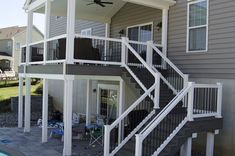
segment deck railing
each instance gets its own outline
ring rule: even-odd
[[[190,82],[188,86],[181,90],[171,102],[150,122],[140,133],[136,135],[136,143],[135,156],[143,156],[159,155],[161,152],[174,137],[183,127],[188,121],[192,121],[196,118],[211,117],[221,117],[222,84],[219,83],[215,85],[207,85],[197,84]],[[184,100],[187,99],[187,101]]]

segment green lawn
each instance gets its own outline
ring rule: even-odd
[[[10,80],[4,81],[6,80],[0,80],[0,88],[4,88],[8,86],[17,86],[18,85],[18,81],[16,80],[8,81]]]
[[[15,97],[18,96],[18,86],[14,86],[16,87],[10,87],[0,88],[0,101],[2,101],[10,99],[11,97]],[[31,90],[32,94],[30,95],[38,95],[34,93],[36,89],[40,84],[36,84],[38,85],[33,85],[31,86]]]

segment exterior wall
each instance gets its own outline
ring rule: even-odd
[[[86,103],[87,93],[86,95],[87,89],[87,81],[85,80],[76,80],[74,81],[73,94],[73,112],[81,113],[85,114],[86,112]],[[57,80],[49,80],[49,95],[53,97],[53,102],[56,109],[62,112],[63,112],[63,90],[64,88],[63,81]],[[97,110],[97,91],[93,92],[94,89],[98,90],[98,84],[113,84],[118,85],[118,82],[102,81],[92,81],[92,87],[90,95],[91,101],[90,110],[91,108],[91,114],[96,114]],[[126,92],[125,96],[126,96],[124,109],[128,108],[134,101],[138,98],[136,93],[131,89],[129,85],[126,85],[126,89],[125,87]]]
[[[20,33],[13,37],[13,60],[14,58],[13,62],[13,66],[12,66],[14,71],[18,72],[18,68],[20,59],[19,56],[20,58],[20,50],[16,49],[16,43],[20,43],[21,46],[26,44],[26,31],[24,31]],[[44,39],[43,35],[40,33],[34,28],[32,34],[32,42],[35,42],[40,41]]]
[[[105,36],[105,24],[101,23],[93,22],[94,21],[81,20],[77,20],[75,26],[75,32],[77,33],[81,33],[81,30],[89,28],[92,28],[92,35],[97,36]],[[67,19],[66,17],[62,17],[58,18],[54,16],[53,15],[50,19],[50,37],[54,37],[56,36],[65,34],[66,32]]]
[[[10,39],[3,39],[5,40],[0,40],[0,52],[5,52],[9,54],[10,55],[12,55],[12,40]],[[11,42],[11,47],[10,48],[6,47],[8,46],[8,42]]]
[[[157,9],[155,9],[148,7],[143,6],[129,3],[127,3],[124,7],[120,9],[118,13],[116,13],[112,19],[111,24],[111,31],[110,33],[111,37],[115,38],[119,38],[120,36],[119,34],[120,30],[125,30],[125,33],[127,28],[127,27],[141,24],[153,22],[154,31],[153,34],[155,43],[161,43],[161,30],[159,31],[156,26],[156,25],[162,21],[162,11]]]
[[[230,156],[235,155],[235,148],[234,150],[235,144],[235,98],[234,93],[235,95],[235,80],[233,79],[220,79],[202,78],[195,78],[190,80],[199,83],[207,83],[207,84],[220,82],[223,83],[223,94],[222,111],[222,115],[224,119],[223,122],[223,129],[221,130],[219,135],[215,137],[215,146],[216,156]]]
[[[183,0],[177,0],[176,5],[170,8],[169,15],[169,22],[168,45],[168,55],[171,60],[185,73],[190,74],[190,77],[199,78],[235,78],[235,62],[234,58],[235,56],[235,46],[234,42],[235,38],[235,1],[231,0],[209,0],[209,35],[208,52],[200,53],[186,53],[186,47],[187,25],[187,1]]]

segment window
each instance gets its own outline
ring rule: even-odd
[[[208,4],[209,4],[208,0],[197,0],[188,3],[188,16],[187,39],[187,52],[204,52],[208,50]]]
[[[15,50],[20,50],[20,43],[18,42],[16,42],[15,46]]]
[[[92,34],[92,29],[90,27],[89,29],[85,29],[81,30],[81,35],[84,36],[91,36]]]

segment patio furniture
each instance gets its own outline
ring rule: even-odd
[[[96,123],[93,123],[87,126],[86,127],[86,131],[89,135],[90,136],[90,140],[89,144],[90,146],[96,144],[96,143],[100,145],[101,146],[103,146],[103,138],[104,128],[103,130],[104,124],[104,120],[101,118],[97,118],[97,119]]]
[[[61,137],[61,141],[65,140],[64,139],[64,123],[62,122],[58,123],[55,124],[55,129],[51,130],[50,137],[51,139],[53,136],[60,137]]]

